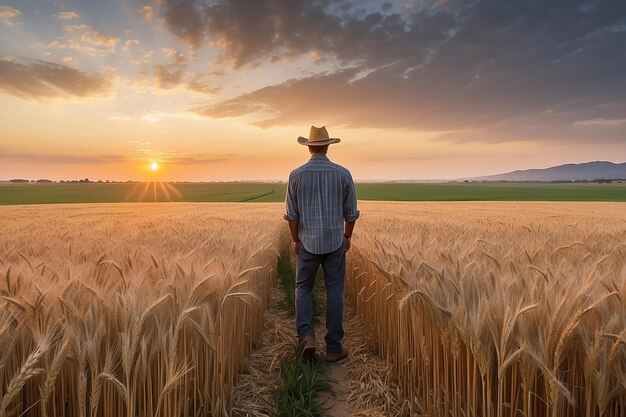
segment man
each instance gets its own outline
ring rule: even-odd
[[[296,327],[304,358],[309,360],[315,353],[316,346],[314,329],[312,325],[313,314],[312,291],[316,275],[321,264],[324,273],[327,305],[326,316],[326,361],[334,363],[347,358],[348,352],[342,345],[343,335],[344,285],[346,262],[346,252],[350,249],[352,232],[359,214],[353,180],[349,171],[341,166],[330,161],[326,155],[330,144],[339,143],[340,138],[330,138],[325,127],[319,128],[312,126],[308,138],[298,137],[298,143],[307,146],[312,156],[308,162],[294,170],[290,174],[286,197],[286,211],[284,218],[288,221],[297,259],[295,300],[296,308]]]

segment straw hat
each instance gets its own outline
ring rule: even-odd
[[[325,126],[318,128],[314,126],[311,126],[309,136],[308,138],[302,137],[303,136],[298,137],[298,143],[302,145],[311,146],[323,146],[331,144],[340,142],[340,138],[330,138]]]

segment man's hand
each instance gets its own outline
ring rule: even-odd
[[[301,241],[296,241],[298,242],[293,242],[293,248],[294,254],[297,258],[301,244]]]
[[[348,221],[344,222],[344,233],[345,247],[346,253],[351,247],[351,237],[354,229],[355,223],[356,222],[346,222]]]

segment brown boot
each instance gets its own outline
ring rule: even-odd
[[[312,336],[305,336],[300,342],[301,347],[302,345],[302,355],[303,359],[308,359],[312,358],[315,354],[316,349],[316,345],[315,338]]]
[[[349,356],[349,351],[345,348],[343,346],[341,352],[327,352],[325,358],[327,362],[332,363],[337,363],[345,359]]]

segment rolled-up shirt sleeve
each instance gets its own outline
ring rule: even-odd
[[[282,217],[286,220],[295,220],[299,219],[299,211],[297,201],[296,181],[290,173],[287,189],[285,201],[286,205],[286,211]]]
[[[357,208],[357,201],[354,183],[351,175],[348,175],[344,189],[344,199],[343,212],[345,221],[351,223],[355,222],[360,216],[360,212]]]

